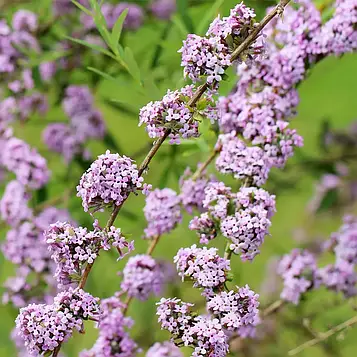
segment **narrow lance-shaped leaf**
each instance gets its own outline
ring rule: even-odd
[[[74,0],[71,0],[74,5],[75,5],[82,11],[86,14],[91,17],[93,17],[93,15],[90,10],[85,7],[81,4]]]
[[[120,15],[115,24],[112,30],[111,38],[112,42],[112,44],[111,48],[114,53],[119,56],[120,56],[120,52],[118,46],[120,39],[124,22],[128,13],[128,9],[126,8]]]

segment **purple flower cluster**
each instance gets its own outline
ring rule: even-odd
[[[232,193],[230,188],[226,187],[223,182],[213,182],[208,185],[205,190],[205,198],[202,205],[208,210],[200,216],[193,219],[190,223],[189,228],[196,231],[200,237],[200,242],[206,244],[217,235],[218,231],[232,242],[229,247],[235,254],[240,254],[243,261],[248,260],[253,260],[255,256],[259,253],[259,248],[262,244],[271,224],[270,220],[275,211],[275,196],[262,189],[254,187],[242,187],[238,193]]]
[[[166,281],[161,265],[148,255],[137,255],[130,258],[127,263],[123,271],[123,279],[121,285],[121,289],[128,294],[128,296],[134,297],[140,300],[147,300],[151,294],[158,295],[162,292],[163,286]]]
[[[115,205],[120,206],[126,199],[131,192],[142,189],[145,194],[145,187],[142,183],[144,179],[139,174],[137,167],[131,159],[125,156],[122,157],[118,154],[111,154],[108,149],[105,154],[100,155],[91,165],[89,169],[82,175],[79,185],[77,187],[77,196],[82,198],[82,206],[86,212],[90,209],[98,210],[105,206]]]
[[[247,285],[241,288],[237,287],[237,291],[231,291],[227,292],[223,291],[213,296],[207,303],[207,308],[212,314],[218,318],[225,329],[229,331],[236,331],[242,337],[254,337],[255,331],[255,327],[259,324],[260,320],[258,313],[259,302],[258,301],[259,295],[255,294]]]
[[[176,1],[174,0],[153,0],[149,6],[149,8],[154,16],[160,19],[161,19],[165,20],[170,19],[171,15],[176,11]]]
[[[39,43],[34,34],[38,29],[38,19],[36,14],[26,10],[19,10],[13,14],[11,27],[4,20],[0,20],[0,72],[3,78],[3,83],[7,83],[7,88],[4,88],[5,98],[2,98],[0,106],[0,121],[10,122],[17,118],[23,121],[27,120],[33,113],[45,114],[47,108],[47,102],[45,97],[41,94],[34,91],[34,81],[32,75],[32,71],[21,66],[21,60],[25,57],[24,52],[18,48],[39,53],[40,49]]]
[[[163,189],[156,189],[148,194],[146,198],[146,204],[144,208],[144,212],[148,225],[145,231],[145,238],[153,238],[169,232],[175,228],[177,224],[181,222],[182,217],[181,215],[180,198],[173,189],[165,188]]]
[[[149,137],[156,138],[163,136],[166,129],[170,129],[170,144],[180,144],[180,137],[185,138],[195,137],[199,136],[197,115],[207,117],[213,121],[217,119],[217,114],[214,107],[212,97],[208,95],[201,99],[194,111],[187,106],[188,99],[193,96],[195,91],[193,86],[188,85],[179,90],[173,91],[168,90],[167,94],[163,97],[161,101],[150,102],[140,110],[139,119],[139,126],[145,123]]]
[[[27,143],[15,137],[12,137],[7,140],[2,152],[1,157],[2,164],[10,171],[15,173],[18,182],[31,189],[38,189],[44,186],[48,182],[50,174],[48,169],[46,160],[38,153],[36,149],[31,148]]]
[[[42,301],[50,294],[57,290],[56,283],[53,278],[55,271],[55,266],[51,258],[45,241],[43,237],[43,231],[52,223],[58,219],[70,220],[68,212],[64,210],[59,210],[53,207],[49,207],[34,217],[29,217],[18,225],[7,232],[6,239],[1,248],[5,257],[13,263],[18,265],[16,277],[11,277],[5,282],[6,292],[3,297],[5,303],[11,301],[15,306],[20,307],[24,306],[28,303]],[[36,294],[33,294],[34,289],[36,289]]]
[[[40,304],[39,305],[33,304],[21,309],[16,321],[16,327],[20,336],[24,341],[27,349],[30,354],[43,354],[49,351],[53,351],[56,347],[70,338],[74,330],[83,331],[83,323],[82,319],[93,319],[97,320],[101,314],[97,299],[82,290],[71,290],[61,293],[54,299],[54,303],[50,305]]]
[[[256,255],[260,252],[259,248],[264,241],[264,237],[268,234],[268,230],[271,224],[270,220],[275,210],[275,196],[271,195],[265,190],[252,187],[242,187],[234,198],[235,214],[227,216],[221,223],[220,228],[223,236],[231,240],[230,249],[236,254],[240,254],[242,260],[253,260]]]
[[[341,55],[345,53],[353,52],[357,50],[357,33],[356,29],[357,19],[357,4],[356,0],[337,0],[335,4],[335,12],[332,18],[323,25],[314,41],[315,49],[315,54],[330,54]]]
[[[61,123],[54,123],[47,126],[43,132],[43,140],[50,149],[63,155],[66,162],[70,162],[76,155],[80,155],[85,156],[87,152],[85,151],[84,146],[85,142],[91,138],[100,139],[104,137],[106,129],[101,113],[94,108],[94,99],[88,87],[84,86],[69,86],[66,90],[62,104],[64,111],[70,120],[69,124]]]
[[[194,281],[194,287],[213,289],[221,287],[227,279],[227,274],[230,269],[230,261],[220,257],[217,253],[218,249],[214,248],[207,249],[207,247],[199,248],[195,245],[193,245],[189,248],[180,248],[177,254],[174,258],[174,262],[176,263],[179,276],[184,280],[187,277]]]
[[[125,255],[122,249],[126,248],[128,253],[134,249],[133,242],[129,243],[122,236],[119,229],[112,227],[108,233],[97,228],[89,232],[85,227],[74,228],[71,224],[64,222],[56,222],[55,224],[51,224],[49,229],[45,233],[45,238],[48,248],[51,253],[51,257],[57,265],[55,275],[59,283],[60,287],[67,285],[80,280],[83,268],[88,264],[93,264],[95,260],[98,256],[101,249],[108,250],[113,245],[121,251],[121,258]]]
[[[182,59],[181,64],[184,68],[184,75],[189,78],[194,82],[198,82],[203,77],[207,77],[207,82],[217,89],[219,82],[223,79],[223,75],[226,68],[231,65],[231,54],[248,36],[254,28],[255,19],[255,12],[241,3],[231,10],[230,16],[222,18],[217,17],[211,25],[205,37],[201,37],[197,35],[190,34],[183,43],[183,47],[179,50],[182,54]],[[264,45],[262,41],[263,36],[259,36],[250,47],[239,56],[238,61],[245,61],[250,62],[260,56],[264,53]]]
[[[249,183],[258,186],[263,185],[267,180],[269,172],[269,163],[263,149],[256,146],[247,146],[242,140],[237,137],[235,132],[233,131],[228,134],[224,134],[220,135],[217,144],[221,149],[220,153],[216,161],[216,167],[218,171],[225,174],[229,173],[233,174],[235,178],[243,181],[248,180]]]
[[[161,343],[156,343],[148,349],[147,354],[146,352],[146,357],[183,357],[183,355],[178,347],[175,346],[173,342],[169,341],[165,341]]]
[[[205,189],[209,183],[217,181],[216,180],[213,175],[209,176],[205,172],[200,175],[200,177],[195,180],[191,179],[192,173],[188,167],[184,172],[180,179],[180,199],[183,206],[188,213],[192,214],[193,210],[196,209],[200,212],[204,212],[203,202],[205,198]]]
[[[21,222],[26,220],[30,220],[33,214],[31,209],[29,208],[27,204],[31,196],[26,192],[25,188],[22,184],[15,180],[9,182],[6,187],[5,191],[1,199],[0,204],[0,211],[2,219],[9,225],[12,227],[18,226]]]
[[[277,272],[282,278],[285,285],[281,294],[281,298],[294,304],[298,304],[299,301],[302,294],[313,288],[316,284],[316,278],[317,268],[316,257],[307,251],[302,251],[298,249],[294,249],[291,253],[286,255],[281,259],[277,268]]]
[[[117,297],[113,297],[101,301],[102,315],[99,326],[99,335],[93,347],[88,351],[84,351],[80,353],[80,357],[131,357],[135,355],[139,352],[138,347],[135,342],[131,339],[127,330],[133,326],[133,320],[129,317],[125,317],[122,311],[123,305]]]
[[[176,340],[181,339],[184,346],[189,346],[193,348],[192,357],[207,356],[207,355],[221,357],[227,356],[228,348],[228,338],[220,321],[216,318],[211,318],[210,316],[194,315],[192,309],[193,305],[182,301],[178,299],[168,299],[162,298],[158,304],[157,313],[159,322],[162,328],[168,330]]]
[[[339,231],[331,236],[331,239],[327,242],[326,247],[331,249],[332,248],[335,255],[335,262],[318,270],[318,277],[321,281],[321,283],[331,290],[338,292],[343,292],[346,297],[356,296],[357,292],[356,284],[357,282],[357,276],[355,269],[357,262],[357,219],[352,216],[345,216],[343,224]]]

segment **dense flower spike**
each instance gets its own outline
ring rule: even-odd
[[[81,289],[75,289],[69,288],[69,289],[58,294],[54,299],[54,304],[59,306],[62,308],[67,308],[75,317],[79,317],[86,320],[91,319],[98,322],[102,314],[99,304],[99,298],[95,298],[90,294],[86,292]]]
[[[256,146],[251,147],[247,146],[244,142],[236,137],[236,133],[234,131],[229,134],[220,135],[217,145],[222,148],[216,162],[216,166],[217,170],[225,174],[232,173],[236,179],[247,180],[253,185],[260,186],[266,182],[270,168],[270,164],[264,152],[264,150]]]
[[[207,309],[215,316],[219,319],[224,328],[230,331],[237,331],[238,335],[242,337],[254,337],[255,332],[255,328],[260,321],[258,308],[259,304],[258,299],[259,295],[255,294],[247,285],[244,287],[237,287],[237,291],[232,291],[227,292],[223,291],[212,297],[207,303]]]
[[[64,111],[69,118],[69,124],[61,123],[54,123],[47,126],[42,134],[44,143],[53,151],[63,155],[66,162],[70,162],[75,156],[80,155],[86,157],[88,154],[84,147],[87,140],[93,138],[102,139],[106,132],[106,127],[104,121],[100,112],[94,108],[94,99],[88,87],[84,86],[69,86],[65,92],[65,96],[62,102],[62,106]]]
[[[113,298],[106,299],[101,302],[101,306],[103,313],[99,326],[99,335],[97,340],[91,350],[81,352],[79,357],[131,357],[135,355],[139,352],[138,347],[134,341],[130,337],[127,330],[133,326],[133,319],[124,316],[122,311],[123,305],[117,297],[111,297]]]
[[[52,254],[51,256],[57,265],[55,276],[61,286],[67,285],[77,281],[81,278],[82,271],[86,264],[92,264],[99,254],[101,248],[106,250],[110,249],[111,245],[114,246],[120,250],[121,258],[125,255],[123,249],[126,247],[129,253],[133,248],[133,242],[129,243],[121,236],[120,231],[113,226],[108,233],[97,228],[89,232],[85,227],[74,228],[71,224],[64,222],[56,222],[55,224],[51,224],[50,228],[45,233],[45,237],[49,250]]]
[[[174,262],[176,263],[179,276],[184,280],[185,276],[191,278],[194,282],[194,287],[205,288],[217,288],[223,285],[227,279],[227,274],[230,269],[230,261],[220,257],[217,253],[218,249],[214,248],[207,249],[206,247],[202,248],[198,248],[194,245],[189,248],[181,248],[174,258]]]
[[[302,251],[298,249],[294,249],[291,253],[284,256],[279,263],[277,270],[278,274],[283,278],[284,284],[284,288],[281,294],[281,298],[298,305],[301,295],[310,289],[313,288],[316,283],[317,266],[315,257],[307,251]]]
[[[201,212],[204,212],[203,202],[205,198],[205,189],[208,184],[212,182],[216,181],[213,175],[209,176],[204,172],[198,179],[194,180],[191,178],[192,174],[191,170],[188,167],[184,172],[180,179],[180,196],[181,202],[184,207],[188,213],[192,214],[194,208]]]
[[[208,244],[210,240],[214,239],[217,236],[218,232],[218,224],[210,217],[208,213],[204,213],[199,216],[200,217],[195,217],[190,221],[189,225],[189,229],[197,231],[198,236],[199,235],[201,244]]]
[[[72,334],[74,330],[83,331],[83,323],[82,319],[99,319],[101,312],[98,303],[99,299],[93,297],[82,290],[73,290],[71,289],[61,293],[55,297],[54,303],[50,305],[40,304],[39,305],[33,304],[21,309],[16,321],[16,327],[20,336],[22,337],[30,354],[42,354],[49,351],[52,351],[63,342],[67,341]]]
[[[7,141],[2,153],[2,161],[4,166],[10,171],[15,173],[18,181],[25,186],[27,186],[32,189],[38,189],[44,186],[49,181],[49,173],[46,161],[35,149],[31,149],[29,145],[23,141],[14,137],[12,137]]]
[[[148,225],[145,231],[145,238],[153,238],[169,232],[176,227],[177,224],[181,222],[182,217],[181,215],[180,198],[173,189],[166,188],[162,189],[156,189],[148,194],[146,198],[146,204],[144,208],[144,212]]]
[[[318,281],[328,289],[337,292],[342,292],[346,298],[349,298],[357,295],[357,290],[356,286],[357,282],[357,275],[354,270],[351,272],[349,264],[340,262],[339,264],[332,265],[328,265],[317,270],[317,277]]]
[[[0,202],[0,211],[2,219],[8,224],[13,227],[16,227],[21,222],[32,217],[32,212],[27,203],[31,196],[27,193],[23,185],[16,181],[10,181],[7,185],[4,193],[2,198]]]
[[[115,205],[120,206],[128,196],[130,192],[143,188],[143,178],[139,176],[137,167],[130,158],[124,156],[122,157],[118,154],[111,154],[109,150],[104,154],[98,156],[97,160],[93,162],[88,170],[81,177],[80,183],[77,187],[77,196],[82,198],[82,203],[83,207],[86,212],[90,209],[98,210],[105,206]]]
[[[182,337],[183,333],[189,326],[192,322],[191,309],[194,305],[193,304],[184,302],[179,299],[175,298],[165,299],[167,298],[162,298],[157,304],[157,309],[158,321],[160,324],[162,329],[168,330],[171,334],[177,337]]]
[[[242,187],[233,199],[235,210],[235,214],[226,217],[221,223],[220,229],[223,235],[227,238],[231,240],[230,249],[236,254],[240,254],[242,260],[253,260],[256,255],[260,252],[259,248],[262,244],[271,224],[270,219],[275,211],[275,196],[270,194],[265,190],[252,187]]]
[[[230,16],[220,19],[220,17],[216,18],[210,27],[205,37],[189,34],[182,47],[179,52],[183,53],[181,64],[184,68],[184,75],[190,78],[193,82],[197,82],[203,77],[207,77],[207,83],[217,88],[219,82],[223,79],[223,75],[226,68],[231,65],[231,54],[235,48],[239,46],[248,36],[254,28],[255,12],[241,3],[231,10]],[[247,61],[249,64],[253,60],[263,55],[265,47],[261,34],[249,48],[239,55],[238,62]]]
[[[24,308],[22,308],[16,320],[16,326],[20,335],[24,340],[29,353],[33,355],[42,354],[48,351],[52,351],[60,344],[68,340],[71,336],[74,329],[81,330],[82,328],[82,324],[81,319],[74,317],[68,310],[62,311],[58,311],[57,306],[41,304],[40,305],[32,304]]]
[[[357,18],[357,2],[354,0],[337,0],[335,6],[335,12],[332,18],[326,23],[322,27],[317,37],[314,38],[314,53],[320,54],[320,52],[324,54],[330,54],[341,55],[345,53],[357,51],[357,34],[356,30]]]
[[[123,271],[123,280],[121,284],[121,289],[126,292],[128,296],[135,297],[140,300],[146,300],[151,294],[158,295],[162,292],[164,284],[166,280],[161,265],[148,255],[137,255],[130,258],[127,263]]]
[[[140,110],[139,119],[139,126],[145,123],[149,137],[156,138],[163,136],[166,129],[171,129],[170,140],[170,144],[180,144],[180,138],[198,137],[198,129],[198,115],[207,117],[213,121],[217,119],[217,112],[213,106],[214,104],[212,97],[208,95],[202,98],[199,104],[195,110],[187,106],[188,98],[192,97],[195,91],[193,86],[188,85],[179,90],[173,91],[168,90],[167,94],[163,97],[161,101],[150,102]]]

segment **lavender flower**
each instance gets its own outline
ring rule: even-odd
[[[102,312],[99,305],[99,298],[95,298],[90,294],[81,289],[75,289],[69,288],[69,289],[58,294],[54,299],[54,305],[60,306],[62,309],[64,308],[68,309],[76,318],[86,319],[84,320],[91,319],[97,321],[101,318]]]
[[[182,219],[180,205],[180,198],[177,196],[176,192],[168,188],[161,189],[156,189],[146,196],[146,204],[144,208],[144,213],[149,226],[145,230],[145,238],[153,238],[169,232],[175,228],[178,223],[180,223]]]
[[[55,276],[59,282],[60,286],[67,285],[81,278],[83,268],[87,264],[93,264],[94,260],[98,257],[101,248],[108,250],[112,244],[121,251],[121,258],[125,255],[122,249],[127,248],[128,252],[133,249],[133,242],[129,243],[122,238],[120,231],[111,226],[110,233],[102,231],[97,228],[89,233],[85,227],[74,228],[68,223],[57,222],[51,225],[49,229],[45,232],[45,238],[48,248],[51,253],[51,257],[57,265]]]
[[[302,251],[298,249],[294,249],[291,253],[284,256],[279,263],[277,270],[277,273],[283,278],[284,284],[284,288],[281,294],[281,298],[292,303],[297,305],[300,299],[301,295],[310,289],[313,288],[316,283],[317,266],[315,257],[307,251]]]
[[[133,326],[133,321],[130,317],[125,317],[122,312],[123,304],[116,297],[112,297],[101,301],[101,306],[103,313],[99,326],[99,335],[97,340],[91,350],[81,352],[79,357],[131,357],[140,351],[135,342],[131,339],[127,330]]]
[[[177,264],[177,271],[183,281],[186,276],[194,281],[194,287],[205,288],[216,288],[222,285],[227,279],[227,273],[230,269],[230,261],[220,257],[217,253],[218,249],[214,248],[207,249],[206,247],[198,249],[196,245],[193,245],[189,248],[180,248],[173,261]]]
[[[254,337],[255,331],[255,327],[259,324],[260,320],[258,315],[259,311],[258,308],[259,304],[258,299],[259,295],[255,294],[247,285],[241,288],[237,287],[237,291],[232,291],[227,292],[223,291],[213,296],[207,303],[207,308],[214,316],[218,318],[223,327],[229,331],[236,331],[240,337]]]
[[[210,240],[212,240],[217,236],[219,228],[217,223],[210,217],[208,213],[204,213],[197,217],[197,216],[192,219],[189,224],[189,229],[197,231],[198,236],[199,235],[201,244],[208,244]]]
[[[192,214],[194,208],[201,212],[204,212],[203,202],[205,197],[205,189],[208,184],[217,180],[213,176],[209,176],[204,172],[199,178],[195,180],[191,179],[192,173],[188,167],[184,172],[180,179],[180,198],[182,203],[184,207],[188,213]]]
[[[142,183],[144,179],[140,177],[136,166],[131,159],[125,156],[122,157],[118,154],[111,154],[109,150],[104,154],[100,155],[97,160],[93,162],[88,170],[81,177],[80,183],[77,187],[77,196],[82,198],[82,203],[83,207],[86,212],[91,208],[97,210],[105,206],[116,204],[115,205],[120,206],[126,199],[131,191],[135,191],[142,188]]]
[[[186,138],[195,137],[199,136],[198,129],[198,120],[196,120],[196,115],[206,116],[212,120],[216,120],[217,114],[213,107],[213,101],[211,96],[206,96],[201,99],[199,104],[195,113],[187,105],[188,98],[192,97],[195,91],[193,86],[185,86],[179,90],[173,91],[168,90],[167,94],[163,97],[161,101],[150,102],[140,110],[139,117],[140,118],[139,125],[145,124],[149,137],[156,138],[163,136],[166,129],[171,129],[170,140],[170,144],[180,144],[179,137]]]
[[[192,318],[191,309],[194,305],[189,303],[184,302],[179,299],[175,298],[165,299],[167,298],[162,298],[157,304],[157,309],[158,321],[160,324],[162,329],[168,330],[170,333],[176,337],[182,337],[184,332],[192,322],[193,316]]]
[[[23,221],[32,218],[32,212],[27,204],[31,196],[27,193],[23,185],[18,182],[14,180],[9,182],[6,187],[4,194],[0,202],[0,211],[2,219],[8,224],[13,227],[17,226]]]
[[[140,300],[147,300],[150,294],[159,295],[162,291],[165,278],[160,266],[150,255],[137,255],[130,258],[127,263],[123,271],[123,280],[121,284],[122,290],[126,292],[129,296],[134,297]]]
[[[356,286],[357,282],[357,275],[355,271],[351,271],[349,264],[344,262],[340,262],[339,264],[331,264],[317,270],[317,280],[328,289],[337,292],[342,292],[346,298],[353,297],[357,295],[357,290]]]
[[[24,308],[20,309],[20,313],[16,320],[16,325],[20,335],[24,340],[30,354],[40,354],[49,351],[53,351],[59,344],[68,340],[71,336],[74,329],[81,330],[82,326],[81,320],[73,317],[74,316],[66,311],[58,311],[54,305],[32,304]]]
[[[183,355],[178,347],[175,346],[173,342],[169,341],[165,341],[161,343],[158,342],[151,346],[148,350],[146,354],[146,357],[183,357]]]
[[[183,47],[178,51],[182,53],[181,67],[184,67],[184,76],[190,78],[195,83],[199,81],[202,77],[207,77],[207,82],[211,85],[222,80],[226,67],[231,66],[231,59],[228,47],[220,42],[218,38],[214,38],[210,39],[198,36],[199,35],[189,34],[183,43]]]
[[[83,153],[82,140],[78,137],[76,135],[71,127],[66,124],[62,123],[54,123],[48,125],[44,130],[42,134],[43,141],[49,149],[55,152],[59,153],[63,155],[66,162],[70,162],[76,155]]]
[[[30,354],[42,354],[53,350],[62,343],[67,341],[71,336],[74,330],[83,331],[83,323],[82,318],[90,318],[97,319],[101,313],[98,304],[98,300],[82,290],[72,290],[72,289],[59,294],[54,300],[54,303],[50,305],[40,304],[39,305],[33,304],[21,309],[16,321],[16,327],[20,335],[23,339]]]
[[[251,147],[245,145],[244,142],[236,137],[236,133],[234,131],[229,134],[220,135],[217,145],[221,147],[221,150],[219,156],[216,161],[216,166],[217,170],[225,174],[232,173],[236,179],[247,180],[254,185],[261,186],[266,182],[270,168],[270,164],[265,154],[263,149],[255,146]]]
[[[34,32],[38,29],[38,19],[36,14],[30,11],[26,10],[18,10],[13,16],[12,21],[12,25],[13,29],[17,31]]]
[[[166,20],[170,19],[171,15],[176,11],[176,1],[174,0],[153,0],[149,6],[150,9],[154,16],[160,19]]]
[[[253,260],[256,255],[260,252],[259,248],[264,241],[264,237],[268,234],[268,230],[271,224],[270,219],[275,211],[275,196],[271,195],[263,189],[251,188],[242,187],[234,199],[235,214],[227,216],[221,223],[220,228],[223,235],[231,241],[230,249],[236,254],[240,254],[243,261],[248,260]]]
[[[19,139],[12,137],[7,141],[2,153],[2,161],[4,166],[10,171],[15,173],[19,182],[25,186],[27,186],[32,189],[38,189],[44,186],[49,181],[49,173],[46,161],[42,156],[41,157],[35,149],[31,149],[27,143]]]

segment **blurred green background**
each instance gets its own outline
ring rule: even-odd
[[[236,285],[248,284],[259,293],[262,281],[266,278],[267,264],[271,258],[287,252],[299,244],[293,239],[297,229],[303,229],[311,239],[320,236],[326,238],[341,225],[342,210],[329,210],[313,215],[306,212],[307,205],[313,194],[320,173],[308,170],[297,164],[300,157],[324,158],[326,154],[321,151],[318,138],[323,121],[328,119],[332,127],[343,129],[357,118],[357,55],[347,55],[340,58],[328,58],[317,65],[299,88],[301,101],[292,124],[304,138],[305,145],[283,171],[274,170],[272,182],[267,185],[268,189],[277,195],[277,212],[273,219],[271,233],[262,248],[262,253],[252,263],[241,263],[237,256],[231,260]],[[124,43],[131,48],[144,76],[156,83],[157,87],[145,95],[139,95],[132,80],[123,72],[117,71],[116,64],[109,59],[104,59],[106,67],[115,77],[117,81],[99,80],[94,88],[97,107],[102,111],[109,130],[120,149],[120,154],[132,156],[140,162],[145,154],[149,141],[144,129],[138,126],[138,109],[150,100],[159,99],[168,89],[180,87],[183,83],[178,50],[190,25],[194,31],[205,25],[205,15],[209,14],[214,3],[221,4],[212,16],[219,12],[225,15],[238,1],[228,0],[218,2],[197,0],[191,2],[168,23],[149,18],[138,31],[124,33]],[[353,305],[344,303],[342,307],[324,308],[325,304],[335,300],[333,293],[321,291],[312,293],[309,300],[298,307],[290,306],[283,309],[272,325],[270,332],[275,331],[274,336],[263,340],[259,348],[259,356],[286,356],[288,351],[311,337],[303,325],[304,316],[311,316],[311,324],[315,329],[323,331],[353,315]],[[73,163],[67,168],[60,156],[48,152],[40,139],[41,132],[50,121],[66,120],[64,114],[56,101],[58,90],[55,83],[49,92],[52,103],[48,115],[43,119],[35,118],[24,125],[16,127],[15,134],[31,143],[48,159],[52,174],[48,197],[56,197],[68,189],[74,189],[83,170],[81,166]],[[178,179],[187,165],[194,168],[197,162],[204,160],[210,149],[204,141],[198,148],[194,145],[170,146],[165,144],[154,159],[145,180],[155,187],[170,187],[178,191]],[[146,302],[133,302],[128,313],[135,319],[133,335],[145,351],[153,342],[169,338],[167,334],[159,330],[155,315],[155,297]],[[116,262],[115,256],[109,253],[102,253],[90,276],[87,288],[94,296],[107,297],[119,290],[120,278],[117,274],[125,262]],[[144,200],[142,196],[132,195],[125,206],[125,213],[119,216],[115,224],[125,233],[130,233],[135,241],[136,253],[143,253],[148,243],[141,239],[146,224],[142,211]],[[187,228],[190,217],[185,214],[184,223],[171,234],[163,236],[154,256],[171,260],[180,247],[188,246],[197,242],[197,236]],[[357,349],[357,329],[337,338],[332,336],[327,345],[320,345],[302,352],[300,356],[351,356]],[[0,356],[15,356],[15,349],[9,337],[17,311],[9,306],[0,306]],[[82,349],[91,347],[96,337],[96,332],[91,323],[87,322],[85,335],[78,335],[65,345],[64,350],[68,356],[77,356]],[[91,226],[90,217],[82,211],[80,200],[73,194],[57,206],[68,208],[80,225]],[[191,288],[189,283],[180,284],[168,290],[167,294],[176,294],[184,300],[196,302],[202,301],[199,294]],[[13,274],[13,268],[0,254],[0,283]],[[71,84],[84,84],[87,80],[87,71],[84,65],[69,78]],[[266,1],[249,1],[260,17],[271,3]],[[227,94],[237,80],[232,70],[222,88],[221,95]],[[94,157],[104,152],[107,146],[100,142],[91,142],[90,147]],[[156,66],[153,70],[150,65],[157,51],[161,51]],[[9,3],[5,10],[10,13],[20,6]],[[257,355],[247,348],[236,355]],[[276,296],[262,298],[263,305],[275,300]],[[223,239],[217,238],[213,243],[223,249]],[[35,4],[20,5],[39,11]],[[247,345],[252,344],[257,349],[257,341],[247,341]],[[182,13],[190,19],[186,26]],[[2,228],[1,236],[4,240],[6,230]],[[349,207],[349,212],[354,211],[354,207]],[[100,218],[105,220],[105,214]],[[214,171],[213,165],[209,170]]]

